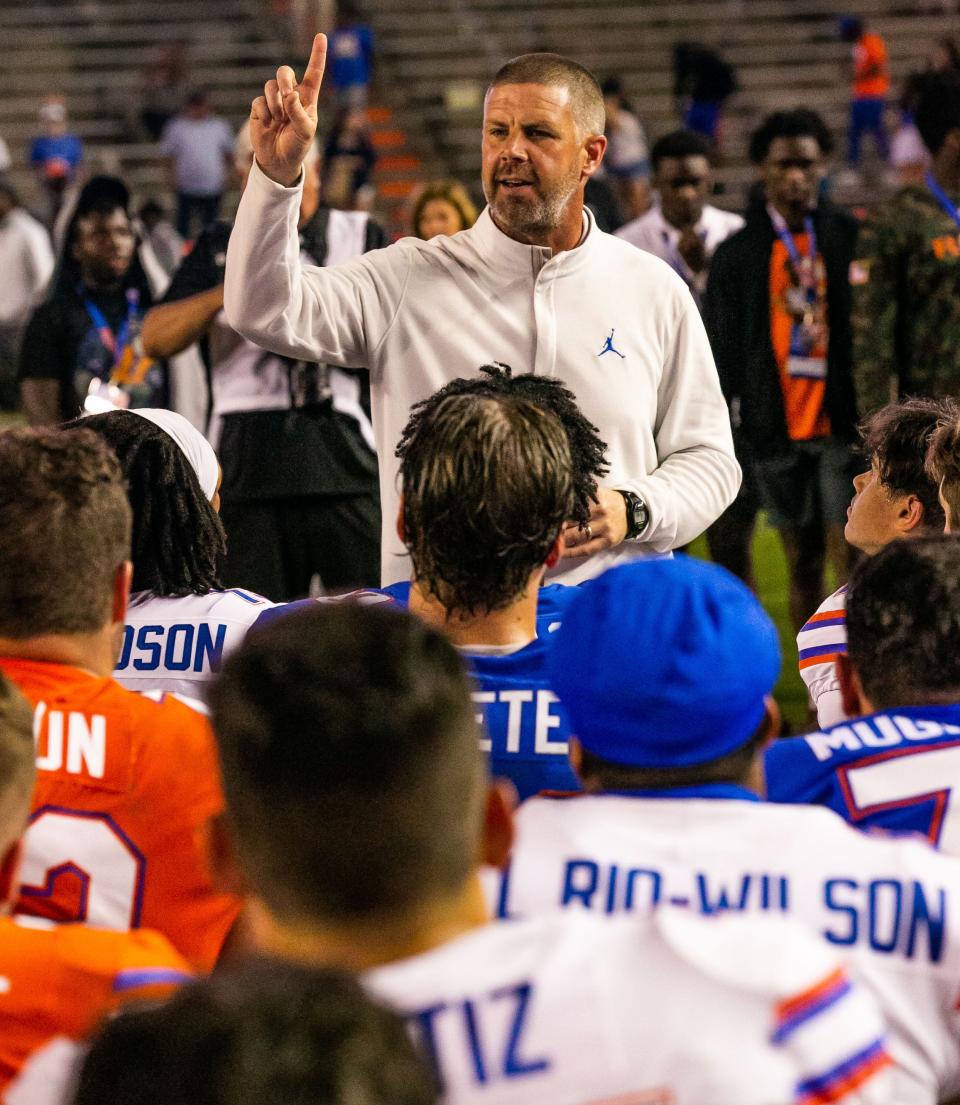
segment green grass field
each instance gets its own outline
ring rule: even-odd
[[[811,728],[808,718],[808,696],[797,667],[797,649],[794,631],[789,618],[786,562],[781,543],[775,530],[767,524],[762,515],[758,520],[753,547],[754,562],[760,599],[776,625],[780,636],[783,665],[780,680],[774,692],[784,718],[793,733],[805,732]],[[702,537],[691,545],[692,554],[708,559],[706,540]]]

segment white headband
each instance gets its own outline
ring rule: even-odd
[[[216,493],[219,477],[219,465],[215,451],[205,437],[183,416],[170,410],[151,408],[137,408],[129,411],[153,423],[166,433],[177,445],[196,474],[202,490],[207,499],[211,501]]]

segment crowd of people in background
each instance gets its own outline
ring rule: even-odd
[[[846,144],[815,111],[799,103],[766,114],[748,136],[753,183],[739,211],[722,184],[732,98],[747,95],[720,49],[685,40],[672,53],[675,126],[650,135],[623,79],[546,52],[506,60],[485,92],[480,182],[430,179],[409,196],[406,233],[392,243],[378,216],[370,105],[379,79],[371,28],[346,4],[300,76],[281,66],[237,130],[191,82],[185,45],[165,46],[146,75],[138,124],[169,168],[170,197],[133,196],[121,176],[89,173],[62,96],[44,95],[30,156],[42,206],[32,213],[0,177],[0,457],[0,1098],[8,1105],[284,1105],[309,1099],[336,1105],[597,1105],[947,1105],[960,1092],[960,751],[960,46],[939,39],[893,103],[887,46],[866,19],[844,16]],[[789,646],[758,597],[755,535],[762,517],[786,555]],[[854,213],[834,200],[842,173],[870,173],[871,161],[897,174],[890,197]],[[802,733],[785,724],[773,691],[787,665],[804,681],[808,708]],[[703,534],[710,558],[686,555]]]

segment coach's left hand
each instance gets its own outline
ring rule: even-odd
[[[581,528],[577,522],[567,522],[563,528],[564,543],[562,558],[590,556],[608,548],[618,545],[625,539],[627,532],[626,504],[623,496],[614,489],[599,487],[597,499],[593,504],[588,524]]]

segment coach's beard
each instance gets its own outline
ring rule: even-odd
[[[510,187],[494,180],[491,195],[485,188],[485,195],[495,222],[502,231],[510,236],[537,237],[555,230],[561,221],[564,210],[579,187],[580,178],[578,170],[575,176],[560,182],[547,193],[543,193],[536,182],[529,182],[533,195],[510,195]]]

